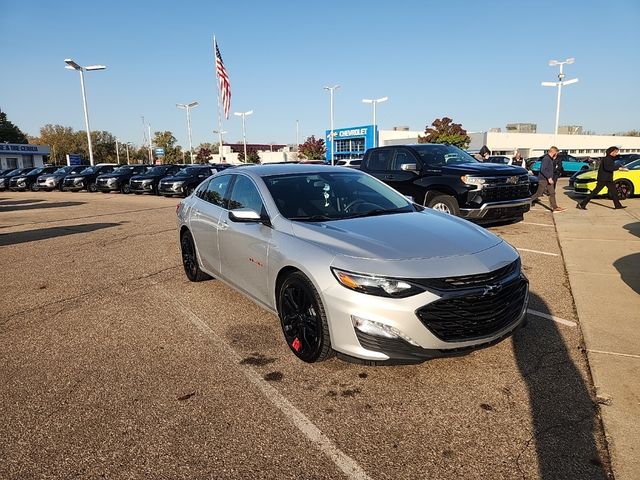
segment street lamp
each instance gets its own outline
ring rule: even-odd
[[[565,81],[564,79],[565,75],[563,72],[563,66],[566,64],[571,64],[575,62],[575,58],[569,58],[564,61],[560,61],[554,60],[549,61],[549,66],[554,66],[559,65],[560,68],[558,76],[558,82],[542,82],[541,85],[543,86],[558,87],[557,100],[557,105],[555,123],[555,134],[558,135],[559,119],[561,92],[562,86],[563,86],[579,82],[577,78]]]
[[[65,59],[66,66],[64,67],[67,69],[79,71],[80,75],[82,96],[83,102],[85,123],[88,142],[90,165],[94,165],[92,146],[91,139],[89,122],[88,111],[84,81],[84,71],[104,70],[106,67],[102,65],[94,65],[83,67],[79,65],[74,61],[70,59]]]
[[[374,142],[374,147],[378,147],[378,139],[376,119],[376,107],[377,103],[381,103],[387,101],[389,97],[385,97],[387,96],[376,99],[362,99],[362,103],[373,104],[373,114]]]
[[[119,149],[119,143],[117,137],[115,140],[116,147],[117,163],[120,164]]]
[[[126,142],[126,150],[127,160],[127,164],[130,164],[129,150],[129,146],[132,145],[132,142]]]
[[[196,107],[200,104],[196,101],[186,104],[182,104],[178,103],[176,104],[177,108],[185,109],[187,113],[187,119],[188,135],[190,151],[191,161],[192,165],[194,162],[194,157],[192,145],[192,137],[191,126],[190,113],[191,109]]]
[[[243,117],[242,118],[242,128],[243,134],[244,156],[244,161],[246,164],[247,160],[247,151],[246,138],[245,121],[245,117],[249,115],[253,114],[253,110],[249,110],[251,111],[241,112],[234,112],[234,115]]]
[[[326,86],[322,87],[330,92],[330,128],[331,146],[330,157],[331,165],[334,165],[334,121],[334,91],[341,87],[338,84],[330,87]]]
[[[219,135],[219,158],[221,162],[222,163],[226,163],[222,161],[224,159],[223,154],[223,135],[227,133],[227,131],[217,130],[213,130],[213,133]]]

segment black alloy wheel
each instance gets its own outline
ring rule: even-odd
[[[31,183],[30,189],[32,192],[36,192],[40,190],[40,188],[37,182],[37,181],[32,184]]]
[[[129,194],[131,193],[131,189],[129,184],[130,183],[126,182],[121,186],[121,193],[124,194]]]
[[[633,195],[634,191],[633,184],[626,180],[620,180],[616,181],[615,185],[617,192],[618,198],[623,199],[628,199]]]
[[[191,233],[187,231],[181,235],[181,249],[183,265],[186,276],[192,282],[199,282],[211,278],[208,274],[204,273],[200,268],[198,261],[194,242]]]
[[[308,278],[302,272],[296,272],[289,275],[283,282],[278,294],[278,311],[285,339],[292,352],[300,359],[308,363],[319,362],[329,358],[333,355],[325,311],[320,298],[315,288]]]
[[[91,182],[93,183],[89,183],[87,189],[89,192],[94,193],[97,191],[97,187],[95,183],[96,182]]]

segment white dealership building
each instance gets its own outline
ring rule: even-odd
[[[45,145],[20,144],[0,143],[0,170],[20,168],[26,168],[43,166],[46,159],[50,153],[50,147]]]

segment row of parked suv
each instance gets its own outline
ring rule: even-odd
[[[68,166],[60,167],[50,166],[31,168],[0,170],[0,190],[30,191],[46,190],[77,191],[84,190],[91,191],[134,193],[138,194],[147,193],[169,196],[188,196],[203,179],[229,166],[228,164],[160,165],[155,166],[141,165],[98,164],[94,166]]]

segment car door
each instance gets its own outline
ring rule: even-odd
[[[272,228],[258,222],[239,222],[229,219],[229,210],[222,214],[219,238],[222,275],[236,286],[263,303],[269,303],[267,258],[273,232]],[[248,208],[262,215],[266,214],[263,201],[257,187],[251,178],[241,174],[237,174],[231,189],[228,205],[230,210]]]
[[[225,196],[231,180],[231,175],[222,175],[211,179],[200,186],[197,191],[189,213],[191,231],[203,266],[208,271],[214,274],[220,274],[219,231],[221,227],[220,218],[226,208]]]

